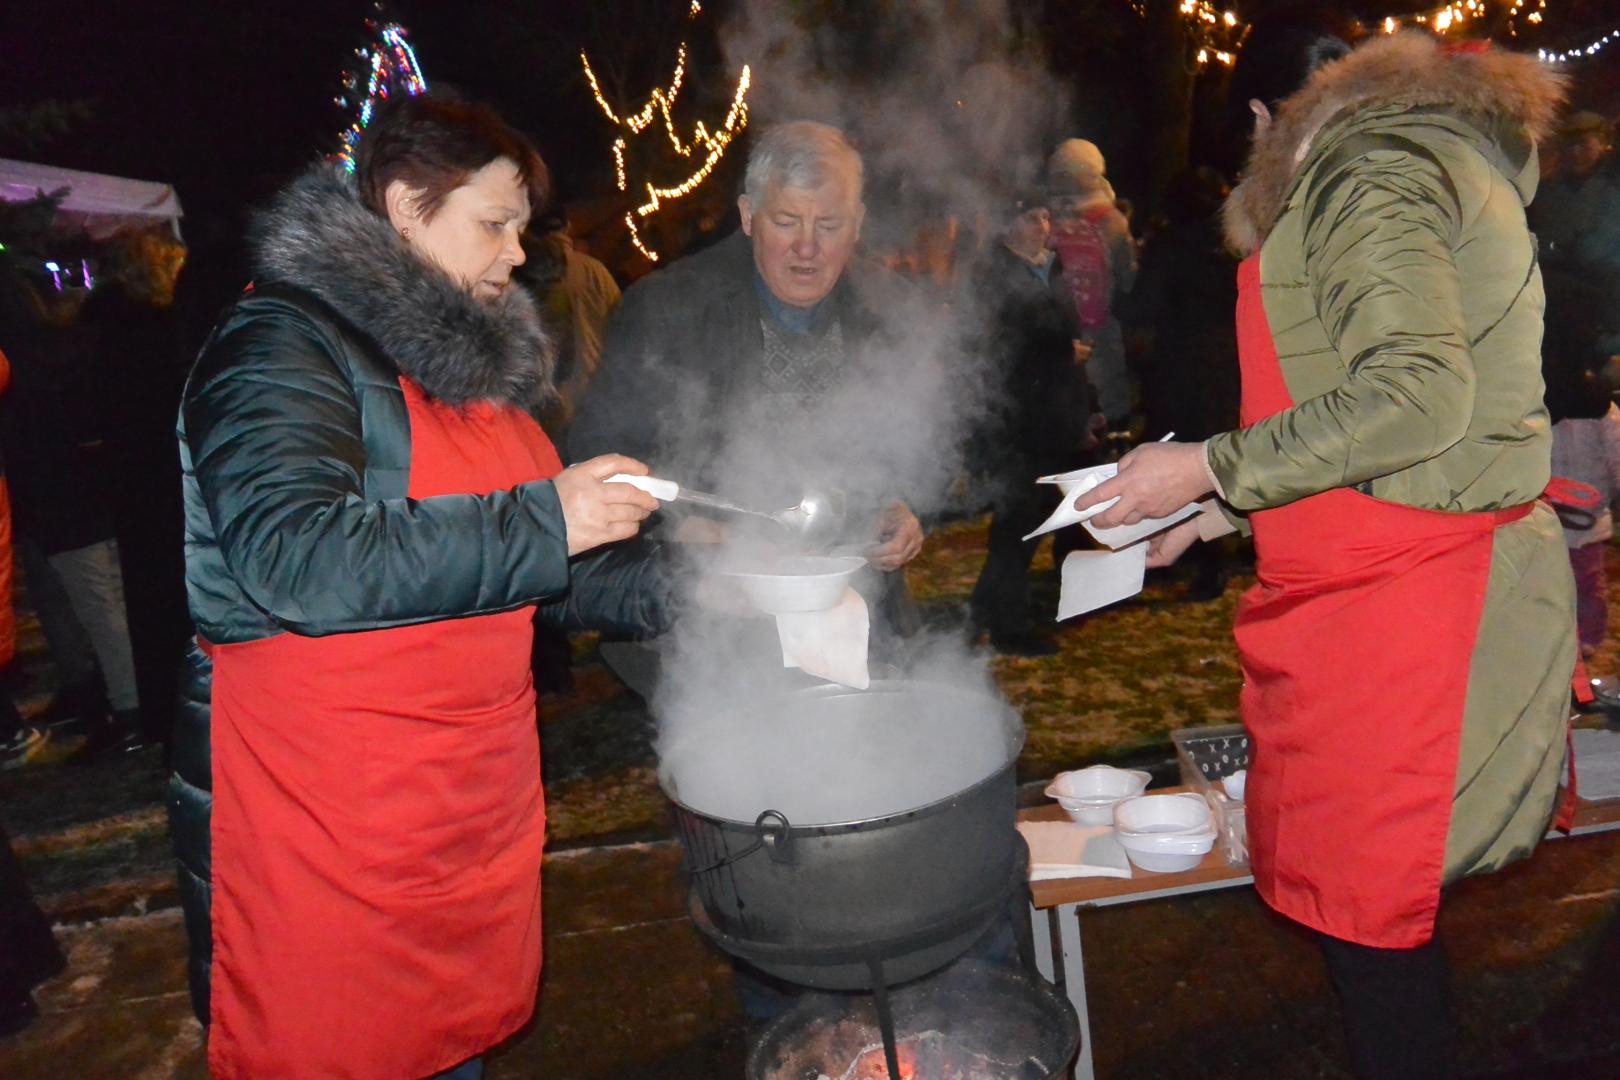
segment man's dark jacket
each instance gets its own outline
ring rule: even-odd
[[[607,452],[624,453],[647,462],[654,472],[697,487],[713,484],[727,439],[747,417],[743,414],[757,382],[763,348],[762,319],[765,315],[750,240],[740,232],[641,280],[628,290],[608,329],[600,367],[569,432],[567,460],[578,461]],[[837,319],[854,370],[877,352],[892,360],[904,328],[926,318],[912,309],[921,298],[898,276],[871,262],[854,259],[827,298],[823,320]]]
[[[986,362],[986,421],[977,433],[974,464],[985,472],[1006,473],[1017,484],[1027,484],[1036,473],[1072,467],[1083,445],[1092,406],[1090,387],[1075,360],[1074,343],[1080,332],[1071,292],[1063,282],[1061,265],[1054,260],[1046,277],[1000,242],[990,247],[972,280],[972,294],[964,306],[979,317],[979,330],[974,342],[975,352]]]
[[[657,632],[667,621],[662,573],[641,548],[623,545],[571,560],[558,496],[548,480],[490,494],[408,499],[411,424],[398,378],[408,374],[429,396],[453,405],[488,399],[527,405],[548,376],[550,344],[526,293],[512,288],[495,305],[482,305],[409,252],[387,223],[360,204],[351,181],[323,165],[289,186],[255,225],[256,287],[225,314],[197,360],[182,401],[179,437],[184,480],[188,600],[198,636],[215,645],[255,640],[286,631],[314,637],[507,611],[538,602],[543,615],[562,624],[636,633]],[[190,654],[176,737],[169,801],[190,939],[193,1003],[206,1021],[209,963],[210,661],[196,648]]]

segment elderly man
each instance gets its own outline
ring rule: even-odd
[[[850,495],[851,541],[867,542],[870,564],[889,573],[918,555],[924,534],[903,493],[891,489],[876,441],[864,441],[841,414],[843,405],[859,406],[864,376],[900,354],[896,315],[913,302],[898,277],[854,257],[864,216],[862,159],[838,129],[810,121],[772,127],[756,142],[747,165],[739,233],[636,284],[627,293],[609,329],[596,379],[577,413],[567,446],[571,459],[588,457],[607,444],[648,461],[655,474],[773,508],[789,506],[804,487],[840,487]],[[675,534],[695,539],[690,520]]]

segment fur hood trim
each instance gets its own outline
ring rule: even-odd
[[[1536,141],[1551,132],[1564,98],[1566,80],[1533,57],[1492,47],[1475,50],[1448,48],[1424,31],[1408,31],[1375,39],[1319,69],[1304,87],[1281,104],[1268,128],[1256,136],[1243,180],[1234,190],[1225,207],[1226,236],[1234,248],[1247,255],[1260,247],[1283,210],[1296,176],[1307,161],[1316,136],[1335,118],[1355,110],[1395,104],[1416,108],[1450,108],[1462,118],[1483,120],[1487,128],[1502,119],[1523,127]]]
[[[363,206],[352,178],[331,165],[321,163],[287,186],[251,223],[250,239],[255,277],[301,288],[316,296],[377,345],[381,352],[431,397],[458,407],[476,401],[501,401],[527,407],[554,395],[552,377],[556,346],[542,325],[534,299],[516,282],[491,304],[478,301],[445,274],[419,257],[386,221]]]

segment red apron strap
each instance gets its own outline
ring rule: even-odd
[[[1572,830],[1579,797],[1575,756],[1573,742],[1573,726],[1566,732],[1566,746],[1567,776],[1565,790],[1554,820],[1555,827],[1567,833]]]

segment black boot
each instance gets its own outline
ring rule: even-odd
[[[113,711],[105,731],[105,749],[112,753],[132,753],[144,750],[152,745],[145,732],[141,711],[137,708]]]

